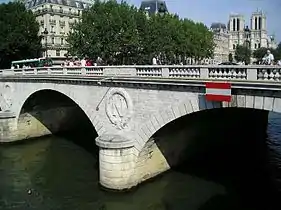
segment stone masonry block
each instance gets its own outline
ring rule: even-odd
[[[281,110],[281,99],[279,98],[275,98],[274,100],[273,111],[275,112],[279,112],[280,114]]]
[[[246,108],[253,108],[254,106],[254,97],[249,95],[246,95]]]
[[[252,108],[259,109],[263,109],[264,98],[261,96],[254,96],[254,107]]]
[[[274,98],[270,97],[264,97],[264,105],[263,109],[270,111],[274,110],[273,109],[274,102]]]

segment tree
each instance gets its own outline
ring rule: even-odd
[[[9,68],[12,61],[15,60],[26,59],[30,58],[39,57],[41,53],[41,38],[38,34],[39,30],[39,25],[31,11],[27,11],[24,5],[18,2],[11,2],[7,4],[0,4],[0,53],[0,68]]]
[[[258,60],[262,60],[263,57],[267,54],[267,50],[271,50],[270,51],[274,56],[275,61],[280,60],[281,58],[281,44],[280,42],[276,49],[268,48],[270,49],[266,48],[260,48],[258,49],[253,52],[253,57],[257,59]]]
[[[281,42],[280,42],[275,50],[275,56],[274,54],[275,57],[276,62],[277,60],[281,60]]]
[[[233,61],[233,57],[232,53],[229,53],[228,57],[228,61],[232,63]]]
[[[83,12],[81,21],[74,26],[74,31],[69,34],[68,41],[70,45],[69,51],[72,55],[85,56],[95,59],[99,56],[108,64],[144,64],[151,63],[152,58],[156,57],[163,63],[169,64],[183,62],[187,56],[199,60],[213,56],[214,46],[213,35],[204,24],[185,19],[180,19],[177,15],[169,14],[154,14],[149,17],[142,11],[133,6],[131,6],[124,2],[119,3],[114,0],[104,2],[96,1],[90,9]]]
[[[235,60],[238,62],[245,62],[245,64],[249,64],[250,62],[251,55],[251,51],[248,47],[240,45],[237,45],[235,51]]]
[[[258,48],[260,49],[256,49],[253,53],[253,57],[257,59],[258,61],[262,60],[263,57],[267,54],[267,50],[269,49],[266,48]],[[271,51],[273,51],[272,48]]]
[[[68,41],[70,45],[70,53],[75,55],[93,58],[101,57],[107,64],[125,64],[135,61],[139,51],[141,40],[138,35],[137,28],[136,16],[140,16],[137,12],[136,8],[128,5],[125,1],[119,4],[115,1],[101,2],[97,0],[88,11],[84,11],[82,15],[82,20],[74,26],[74,32],[69,34]]]
[[[177,31],[180,25],[180,20],[176,16],[169,14],[157,14],[151,16],[148,20],[147,29],[147,33],[145,38],[143,47],[145,51],[149,56],[149,61],[154,57],[158,57],[163,63],[170,64],[176,62],[178,56],[181,50],[178,46],[180,45],[181,41],[178,31]]]

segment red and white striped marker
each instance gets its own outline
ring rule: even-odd
[[[211,101],[217,101],[224,102],[222,101],[230,102],[231,100],[231,83],[224,82],[207,82],[206,85],[206,100]]]

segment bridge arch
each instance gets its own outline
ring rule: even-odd
[[[230,145],[234,147],[233,151],[237,151],[244,139],[243,137],[239,143],[241,133],[246,133],[245,137],[253,134],[255,137],[264,138],[266,134],[266,130],[268,119],[268,111],[280,112],[280,98],[273,99],[274,103],[270,106],[261,105],[259,109],[256,104],[252,102],[252,106],[246,106],[247,103],[230,104],[210,102],[206,101],[204,96],[200,97],[183,101],[177,106],[172,106],[168,107],[156,114],[151,116],[137,131],[135,142],[136,154],[136,169],[141,180],[146,180],[170,169],[175,168],[195,157],[204,157],[207,152],[212,150],[222,152],[221,147]],[[249,138],[249,144],[254,143],[250,141],[256,138]],[[217,119],[216,124],[209,119]],[[227,119],[232,119],[229,123],[225,123]],[[259,145],[262,142],[258,141]],[[237,130],[238,132],[232,132]],[[229,141],[224,140],[229,139]]]
[[[92,119],[86,108],[80,103],[74,99],[74,97],[61,91],[49,88],[43,88],[38,90],[31,92],[19,103],[18,109],[16,113],[18,125],[19,134],[19,138],[22,139],[42,136],[44,135],[53,134],[74,129],[76,129],[75,126],[80,124],[80,120],[88,124],[87,127],[90,126],[94,133],[98,134],[96,130],[96,126],[93,122],[98,123]]]
[[[135,143],[135,147],[140,151],[144,148],[152,136],[159,130],[166,125],[180,118],[193,113],[209,109],[228,108],[248,108],[252,109],[270,111],[274,112],[281,113],[281,98],[273,97],[260,97],[257,99],[252,96],[236,96],[233,98],[234,102],[230,103],[218,102],[214,102],[206,101],[204,95],[199,95],[198,99],[190,99],[183,101],[177,105],[173,106],[170,106],[163,110],[155,114],[150,116],[148,120],[140,126],[140,129],[138,129]],[[239,97],[239,102],[237,101]]]

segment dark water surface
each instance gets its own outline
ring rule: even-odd
[[[142,185],[131,192],[123,193],[114,193],[101,190],[98,184],[98,173],[95,156],[83,149],[66,138],[52,137],[47,137],[15,145],[0,146],[0,210],[10,209],[27,210],[31,209],[42,210],[158,210],[179,210],[183,209],[192,210],[248,210],[263,209],[276,210],[280,209],[279,205],[281,185],[281,116],[276,114],[270,114],[268,130],[268,136],[262,149],[258,150],[246,146],[246,150],[236,151],[238,158],[246,163],[239,169],[233,170],[229,167],[222,168],[220,164],[202,162],[198,159],[188,164],[192,166],[189,171],[175,169],[165,174],[153,181]],[[236,161],[226,156],[220,156],[216,161],[228,158],[231,163]],[[224,170],[230,173],[219,173]],[[197,168],[201,169],[199,174]]]

